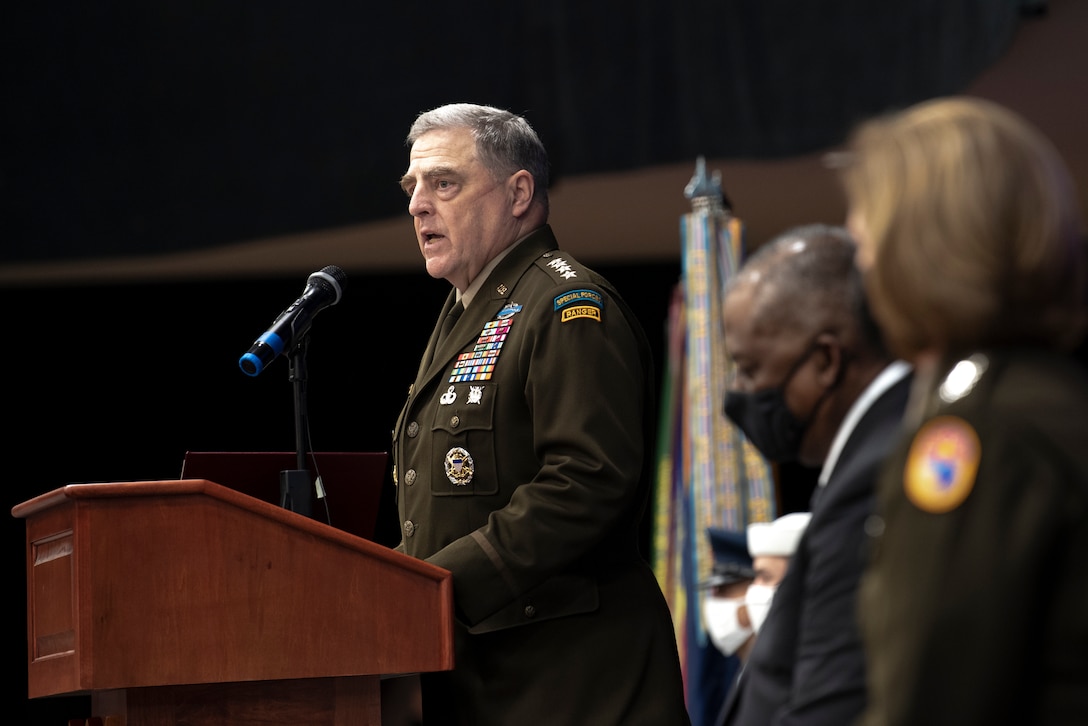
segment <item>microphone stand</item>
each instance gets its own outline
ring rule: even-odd
[[[309,451],[306,392],[307,375],[306,364],[306,355],[308,344],[308,335],[303,335],[298,344],[288,355],[289,361],[289,377],[293,384],[295,428],[297,459],[295,470],[281,470],[280,475],[280,506],[289,510],[308,517],[312,516],[311,489],[310,471],[307,467],[307,456]]]

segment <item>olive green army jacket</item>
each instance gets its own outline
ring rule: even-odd
[[[394,431],[393,452],[403,552],[452,571],[458,635],[450,691],[456,703],[450,723],[687,724],[675,637],[668,608],[652,572],[638,551],[638,527],[648,499],[653,463],[654,387],[651,351],[636,318],[607,281],[559,249],[547,225],[525,238],[499,263],[441,344],[437,325]],[[452,292],[438,320],[455,304]]]
[[[866,524],[874,539],[871,564],[864,576],[860,600],[870,691],[863,726],[906,724],[1083,724],[1088,716],[1088,442],[1088,371],[1060,354],[1024,348],[984,351],[950,362],[919,401],[921,414],[908,422],[905,437],[886,464],[879,486],[879,519]]]

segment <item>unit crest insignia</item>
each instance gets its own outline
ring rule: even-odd
[[[463,447],[452,447],[445,456],[445,470],[448,480],[456,486],[464,486],[471,482],[474,472],[474,463],[471,455]]]

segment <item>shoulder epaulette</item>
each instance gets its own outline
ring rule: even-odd
[[[561,284],[582,281],[589,282],[590,275],[588,269],[572,258],[556,250],[552,250],[544,253],[536,260],[535,264],[550,275],[557,284]]]

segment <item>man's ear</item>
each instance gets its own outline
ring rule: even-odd
[[[841,339],[835,333],[825,332],[816,336],[814,343],[816,350],[813,356],[817,369],[817,379],[820,383],[829,387],[837,384],[844,372],[845,361],[844,350]]]
[[[512,202],[512,211],[515,217],[519,217],[525,214],[531,206],[535,189],[535,181],[532,175],[526,170],[519,170],[508,179],[507,183]]]

